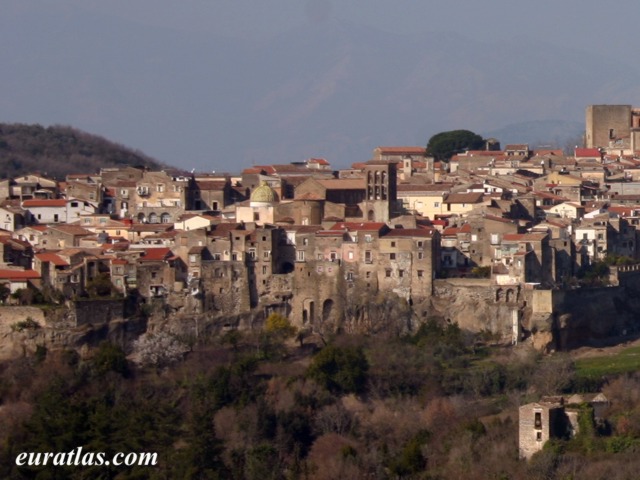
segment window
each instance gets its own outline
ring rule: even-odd
[[[369,234],[365,234],[364,239],[365,237],[365,242],[367,243],[371,243],[372,241],[372,236]]]
[[[323,261],[322,260],[324,259],[323,254],[317,254],[317,260]]]
[[[421,278],[424,276],[424,271],[422,270],[417,270],[417,275],[420,279]]]
[[[404,270],[400,270],[399,269],[398,274],[400,278],[404,277]]]
[[[365,251],[365,262],[367,263],[371,263],[372,261],[372,252],[370,251]]]
[[[268,260],[270,257],[270,252],[271,254],[270,250],[265,250],[263,253],[263,258],[264,260]]]
[[[300,251],[297,251],[297,260],[300,261],[304,261],[305,259],[305,253],[306,252],[298,250]]]
[[[89,224],[91,223],[91,219],[89,218],[85,218],[84,220],[84,224]]]
[[[164,184],[157,184],[156,187],[157,192],[163,192],[165,191],[165,187]]]
[[[262,274],[265,275],[267,274],[267,268],[268,267],[264,266],[262,268]]]
[[[396,242],[394,241],[391,242],[391,247],[394,248],[392,247],[396,247]]]
[[[417,247],[419,248],[423,248],[423,241],[418,241],[417,243]]]
[[[389,255],[390,260],[395,260],[396,258],[396,254],[394,253],[390,253],[390,257]]]
[[[304,238],[302,241],[303,246],[307,246],[308,244],[308,238]]]
[[[349,251],[348,254],[348,258],[349,260],[353,260],[354,256],[354,255],[353,251]]]
[[[76,208],[78,207],[78,202],[71,202],[70,205],[71,207]]]
[[[440,202],[434,202],[434,208],[439,208],[440,206]]]
[[[542,433],[543,432],[540,431],[536,432],[536,441],[540,442],[541,440],[542,442]]]
[[[534,423],[535,428],[537,429],[541,429],[542,427],[542,425],[541,412],[535,412]]]
[[[255,221],[259,221],[260,219],[260,213],[258,212],[254,212],[253,216],[253,220]]]
[[[365,278],[370,279],[371,277],[371,272],[369,271],[368,270],[365,274]]]
[[[254,259],[255,259],[257,255],[256,254],[256,249],[254,248],[248,250],[248,254],[249,258]]]
[[[54,222],[58,222],[59,220],[59,216],[58,214],[54,214]]]
[[[385,272],[385,277],[387,277],[387,278],[391,277],[391,269],[386,269]]]
[[[337,253],[335,251],[331,251],[333,252],[330,252],[330,257],[331,261],[335,261],[337,258]]]
[[[424,253],[422,252],[418,252],[418,259],[420,260],[424,259]]]
[[[347,272],[347,278],[345,278],[349,281],[353,281],[353,273],[354,272],[351,271]]]
[[[190,263],[196,263],[197,259],[197,255],[193,254],[191,254],[190,256],[189,254],[189,259]]]

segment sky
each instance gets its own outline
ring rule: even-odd
[[[200,168],[232,170],[238,160],[230,159],[229,151],[240,148],[232,118],[225,126],[225,113],[190,116],[188,112],[217,106],[206,98],[212,92],[225,93],[213,74],[208,93],[185,72],[199,72],[198,58],[185,56],[175,76],[158,67],[165,60],[163,55],[174,55],[169,40],[136,66],[136,75],[124,80],[132,66],[123,64],[121,73],[100,71],[115,64],[118,51],[100,42],[100,26],[111,25],[118,29],[113,38],[123,39],[117,48],[136,47],[137,31],[165,32],[167,39],[199,38],[205,41],[224,42],[224,38],[249,41],[252,45],[294,29],[319,28],[337,21],[360,28],[410,35],[426,32],[454,32],[479,42],[506,42],[529,39],[559,48],[593,53],[614,60],[620,71],[610,71],[611,76],[624,75],[626,69],[637,68],[633,47],[640,4],[635,0],[540,0],[534,1],[504,0],[306,0],[95,0],[2,0],[0,35],[0,60],[5,66],[0,82],[5,98],[0,100],[0,121],[44,124],[68,124],[144,152],[166,163]],[[148,88],[148,99],[142,81],[143,68],[153,73],[157,67],[157,83],[165,89]],[[67,36],[75,43],[73,52],[50,51],[52,41]],[[259,153],[265,144],[246,138],[247,148],[262,163]],[[214,143],[210,138],[214,131],[225,132]],[[276,151],[286,151],[287,143],[284,139]],[[209,120],[212,127],[208,130],[200,124]],[[174,96],[166,93],[172,90],[186,92]],[[308,156],[322,155],[321,151],[309,151]],[[284,67],[275,63],[270,67],[276,70]],[[64,84],[73,85],[73,89],[66,92]],[[100,83],[105,76],[110,76],[109,82]],[[372,137],[370,147],[374,149],[376,140]],[[253,84],[247,83],[248,97]],[[225,65],[228,71],[237,66]],[[298,149],[296,156],[306,154]]]

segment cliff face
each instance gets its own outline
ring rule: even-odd
[[[122,301],[102,301],[80,302],[46,311],[36,307],[0,307],[0,361],[34,354],[40,348],[52,350],[74,349],[82,353],[105,339],[124,347],[146,330],[146,320],[138,317],[124,320],[122,313]]]
[[[352,288],[347,295],[338,275],[332,281],[318,286],[318,296],[311,297],[287,293],[285,286],[279,286],[270,297],[257,308],[227,312],[207,307],[207,294],[173,293],[166,297],[149,299],[145,316],[127,316],[122,300],[101,300],[77,302],[45,311],[35,307],[0,307],[0,360],[34,354],[39,348],[87,350],[106,339],[127,349],[138,336],[147,331],[164,331],[184,338],[194,338],[219,335],[230,329],[249,330],[260,328],[266,317],[273,311],[286,315],[300,327],[326,333],[339,327],[344,331],[374,334],[385,330],[384,324],[396,323],[394,330],[398,334],[404,332],[414,320],[423,321],[432,316],[438,316],[471,332],[488,332],[501,344],[527,342],[540,351],[568,349],[595,344],[614,337],[640,332],[640,280],[623,282],[622,286],[568,290],[535,290],[516,285],[499,287],[487,280],[471,279],[434,280],[434,294],[429,298],[411,305],[398,297],[363,297],[361,288]]]
[[[510,343],[518,340],[519,324],[526,313],[526,296],[519,286],[492,286],[489,280],[473,279],[449,279],[447,280],[435,280],[434,285],[434,294],[431,300],[431,313],[440,316],[453,323],[457,323],[462,329],[474,332],[487,331],[499,338],[502,343]]]

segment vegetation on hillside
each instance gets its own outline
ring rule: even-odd
[[[182,361],[141,367],[131,363],[117,346],[105,343],[87,360],[72,352],[47,353],[0,364],[0,478],[301,479],[369,478],[438,479],[461,478],[525,479],[538,478],[633,478],[640,466],[636,451],[640,444],[640,376],[632,374],[588,385],[579,382],[571,357],[559,353],[545,358],[528,349],[489,349],[454,326],[434,317],[411,335],[368,336],[338,335],[325,342],[297,344],[285,322],[273,315],[269,332],[237,332],[196,345]],[[613,403],[605,424],[588,424],[589,413],[585,408],[579,437],[553,442],[529,462],[517,460],[517,407],[543,395],[602,387]],[[157,467],[115,466],[31,467],[14,465],[20,452],[67,452],[81,446],[84,452],[158,452]]]
[[[24,174],[38,172],[49,177],[61,180],[69,173],[97,173],[102,167],[130,166],[145,166],[154,169],[162,168],[159,163],[142,153],[112,142],[98,136],[90,134],[68,126],[58,126],[44,127],[40,125],[10,124],[0,124],[0,178],[10,178]]]

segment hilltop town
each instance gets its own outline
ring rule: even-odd
[[[424,146],[378,146],[369,161],[355,163],[348,169],[334,171],[326,158],[310,158],[294,164],[252,165],[236,175],[126,167],[104,168],[97,174],[77,173],[59,181],[34,173],[0,181],[0,231],[2,301],[5,305],[22,306],[45,302],[72,305],[74,314],[61,324],[73,326],[127,320],[129,315],[143,313],[159,322],[170,322],[172,329],[192,334],[258,327],[275,311],[301,330],[322,334],[333,331],[360,332],[411,331],[429,318],[438,317],[472,332],[487,332],[498,343],[530,342],[544,352],[636,331],[635,316],[640,310],[632,294],[639,287],[640,155],[640,108],[624,105],[592,105],[586,109],[585,143],[568,155],[557,149],[537,149],[525,144],[502,146],[492,138],[483,149],[459,152],[447,162],[432,158]],[[61,323],[43,313],[41,321],[54,331]],[[4,325],[15,324],[15,315],[4,313]],[[46,340],[53,348],[60,339],[51,334]],[[91,301],[102,302],[102,308],[87,306]]]

